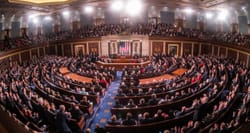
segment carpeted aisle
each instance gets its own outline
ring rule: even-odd
[[[102,127],[105,127],[106,123],[110,118],[111,117],[111,113],[110,111],[113,106],[115,103],[114,97],[117,95],[117,91],[119,88],[121,80],[122,72],[118,71],[116,75],[116,80],[111,83],[108,89],[105,94],[105,95],[101,100],[101,102],[97,108],[96,107],[95,113],[90,121],[89,126],[87,127],[91,128],[91,130],[93,133],[96,125],[97,124],[98,124]]]

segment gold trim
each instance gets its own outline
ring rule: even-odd
[[[22,4],[35,5],[39,5],[43,6],[48,5],[53,5],[66,4],[71,3],[77,1],[75,0],[8,0],[8,2],[13,3]]]

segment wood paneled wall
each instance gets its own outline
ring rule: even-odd
[[[193,55],[194,56],[200,55],[199,54],[199,44],[195,43],[194,42]]]
[[[228,50],[228,57],[233,59],[236,60],[237,60],[237,52],[236,52],[232,50]]]
[[[192,53],[192,43],[183,43],[183,54],[184,56],[189,55],[193,54]]]
[[[64,56],[72,56],[71,44],[70,46],[70,44],[66,44],[63,46],[64,50]]]
[[[162,54],[163,52],[163,46],[164,42],[152,42],[152,54]]]
[[[212,54],[212,52],[214,56],[226,56],[233,59],[238,62],[247,66],[250,66],[250,53],[238,50],[238,49],[233,48],[225,46],[215,45],[208,43],[197,42],[187,41],[182,42],[182,41],[157,40],[150,40],[152,45],[149,49],[149,54],[151,54],[158,53],[156,54],[163,53],[168,54],[169,46],[177,45],[179,47],[178,52],[178,56],[185,55],[191,55],[196,56],[200,54]],[[72,42],[68,42],[55,44],[45,45],[41,47],[34,46],[29,49],[23,49],[23,51],[12,53],[9,55],[1,55],[3,56],[0,61],[0,62],[4,68],[6,68],[11,64],[8,62],[18,62],[27,61],[33,58],[33,57],[37,57],[47,55],[71,56],[72,56],[76,55],[76,51],[75,46],[81,46],[83,51],[83,53],[89,54],[90,53],[100,53],[100,49],[101,45],[99,46],[100,42],[91,40],[92,41]],[[104,50],[106,49],[101,49]],[[2,68],[1,66],[0,69]]]
[[[90,42],[89,44],[88,42],[89,53],[93,53],[98,54],[99,52],[98,42]]]
[[[29,61],[31,59],[30,54],[30,52],[28,51],[21,53],[21,59],[22,63],[24,61]]]
[[[220,47],[219,52],[219,56],[224,57],[226,56],[226,48],[222,47]]]

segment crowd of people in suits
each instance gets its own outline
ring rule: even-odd
[[[1,77],[0,90],[0,102],[5,108],[11,112],[11,114],[25,124],[28,129],[35,131],[45,131],[49,129],[55,129],[59,132],[65,133],[78,132],[83,132],[81,127],[85,126],[86,119],[88,119],[92,114],[89,109],[98,104],[96,99],[105,88],[100,85],[103,77],[109,78],[107,76],[114,77],[113,73],[111,69],[103,69],[99,71],[98,67],[89,68],[90,71],[92,69],[96,72],[89,76],[95,78],[94,82],[77,84],[78,83],[60,74],[58,69],[61,67],[68,67],[76,59],[54,56],[46,56],[42,58],[34,60],[31,62],[20,65],[15,63],[9,68],[5,70],[1,70],[0,79]],[[90,56],[86,57],[74,57],[78,60],[84,60],[89,59]],[[76,90],[80,88],[85,88],[84,93]],[[114,79],[110,79],[107,83],[111,82]],[[78,66],[79,69],[85,66]],[[92,61],[88,62],[81,62],[86,64]]]
[[[72,39],[89,38],[94,37],[98,37],[110,35],[117,35],[125,33],[126,34],[134,34],[154,36],[173,37],[177,37],[192,38],[204,40],[209,41],[213,41],[220,42],[228,44],[234,44],[249,47],[250,41],[250,36],[246,35],[240,33],[226,32],[204,31],[196,29],[182,28],[183,29],[178,28],[174,25],[162,23],[157,24],[145,23],[140,23],[132,25],[124,24],[114,24],[92,25],[87,25],[77,30],[69,31],[61,31],[56,33],[40,34],[36,35],[33,33],[31,33],[22,37],[10,38],[6,36],[4,40],[1,45],[3,49],[8,49],[20,47],[37,44],[37,45],[47,43],[48,41],[52,41]]]
[[[197,85],[201,88],[206,88],[206,90],[199,98],[195,98],[190,106],[184,105],[176,109],[172,110],[161,109],[157,109],[155,105],[159,105],[161,100],[156,97],[157,92],[151,93],[152,98],[145,102],[145,100],[140,99],[138,104],[135,104],[133,100],[138,96],[142,89],[138,88],[137,93],[133,93],[130,88],[125,85],[122,87],[128,89],[128,94],[125,94],[120,91],[118,92],[118,96],[131,97],[128,101],[127,105],[121,105],[118,99],[114,108],[121,108],[115,112],[114,112],[107,125],[115,125],[124,126],[135,125],[140,127],[145,124],[152,124],[159,121],[162,121],[180,117],[193,111],[193,119],[183,120],[188,122],[176,124],[172,127],[165,127],[164,133],[172,132],[173,133],[193,133],[201,131],[218,132],[231,132],[238,128],[244,122],[248,121],[249,115],[249,105],[250,101],[249,94],[249,81],[250,73],[248,68],[235,63],[231,60],[223,59],[217,59],[213,57],[206,57],[206,61],[200,62],[196,61],[194,64],[197,68],[204,66],[208,67],[204,71],[209,71],[206,75],[201,78]],[[153,106],[151,108],[155,108],[154,111],[138,110],[141,107],[140,104]],[[227,112],[225,116],[217,122],[213,122],[215,120],[225,113]],[[121,114],[123,109],[126,109],[126,114],[125,116]],[[188,93],[194,94],[200,91],[200,89]],[[199,72],[199,68],[189,72]],[[192,77],[185,76],[181,78],[190,78],[192,81]],[[215,98],[219,99],[217,102],[213,102]],[[214,126],[205,127],[212,123]],[[176,93],[172,94],[174,99],[176,96]],[[166,102],[172,102],[171,100],[167,99]],[[172,89],[176,89],[176,87],[170,87]],[[148,90],[151,90],[149,85]],[[143,94],[146,95],[147,91]],[[135,86],[139,88],[139,85]],[[172,101],[177,101],[176,99]],[[205,87],[207,83],[207,87]]]

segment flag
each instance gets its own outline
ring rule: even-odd
[[[123,55],[128,55],[129,53],[130,47],[130,43],[127,41],[123,41],[121,42],[120,43],[120,54]]]

